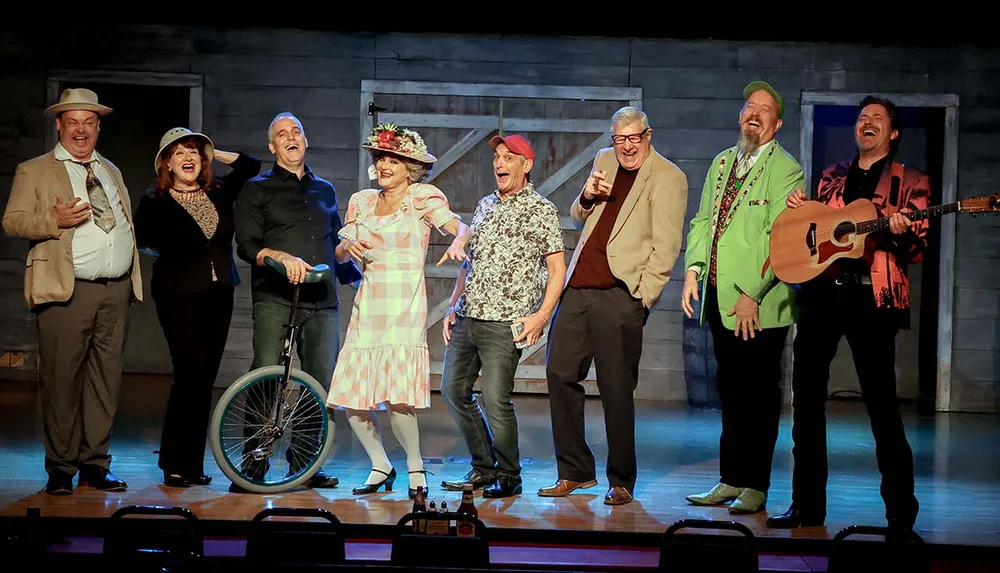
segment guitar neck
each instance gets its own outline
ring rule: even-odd
[[[905,216],[911,221],[919,221],[946,214],[958,212],[960,209],[960,202],[956,202],[948,204],[930,207],[925,209],[905,213]],[[856,233],[863,234],[888,229],[890,217],[881,217],[876,219],[861,222],[856,225]]]

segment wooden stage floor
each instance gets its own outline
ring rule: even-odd
[[[717,481],[719,416],[715,411],[690,411],[685,405],[651,402],[637,403],[637,444],[639,475],[634,503],[614,508],[602,504],[607,482],[602,470],[606,452],[603,417],[598,399],[588,400],[588,434],[598,462],[599,486],[564,498],[538,498],[536,491],[556,478],[547,400],[544,396],[517,396],[525,493],[514,498],[495,500],[477,499],[479,514],[488,527],[539,530],[577,530],[660,534],[677,519],[734,520],[745,524],[758,536],[772,538],[829,539],[848,524],[885,525],[872,437],[863,406],[858,402],[832,402],[828,405],[830,466],[829,513],[826,526],[787,531],[765,528],[766,512],[751,516],[731,516],[725,508],[702,508],[689,505],[683,497],[709,488]],[[44,483],[42,436],[34,383],[0,382],[0,516],[24,516],[28,507],[40,508],[42,517],[104,517],[128,505],[166,505],[187,507],[202,519],[246,520],[268,507],[322,507],[334,513],[342,522],[391,525],[410,510],[403,453],[384,420],[386,448],[400,475],[393,492],[355,497],[350,489],[364,480],[370,468],[366,456],[339,413],[334,451],[324,468],[342,481],[338,488],[321,490],[304,489],[275,495],[228,494],[228,482],[207,452],[205,469],[215,478],[211,486],[177,489],[164,486],[155,459],[169,380],[158,376],[127,376],[112,447],[114,472],[131,485],[127,492],[107,494],[81,487],[71,496],[55,497],[39,492]],[[922,505],[915,529],[930,544],[1000,546],[1000,462],[995,445],[1000,441],[1000,416],[949,413],[922,418],[904,409],[906,428],[915,456],[917,497]],[[461,494],[440,489],[440,480],[461,476],[468,470],[468,452],[439,395],[433,394],[431,410],[419,413],[422,445],[432,500],[457,507]],[[791,482],[790,419],[784,412],[773,468],[768,512],[782,513],[789,503]]]

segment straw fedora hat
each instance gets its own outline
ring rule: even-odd
[[[382,124],[373,128],[362,147],[371,151],[378,151],[390,153],[426,164],[432,164],[437,161],[436,157],[428,152],[422,137],[416,131],[396,126],[392,124]]]
[[[100,104],[96,93],[91,90],[82,88],[75,89],[67,89],[62,92],[58,103],[48,107],[44,112],[48,115],[56,115],[63,112],[73,110],[82,110],[94,112],[100,116],[106,115],[112,112],[112,108]]]
[[[189,129],[182,127],[175,127],[166,132],[161,138],[159,148],[154,160],[154,172],[157,172],[161,156],[165,149],[178,140],[188,137],[195,137],[203,140],[204,144],[204,150],[209,162],[213,161],[214,155],[214,144],[209,137],[201,133],[193,132]]]

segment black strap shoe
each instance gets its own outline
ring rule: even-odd
[[[388,473],[373,467],[371,471],[383,474],[387,477],[378,483],[370,484],[363,484],[360,486],[353,488],[352,493],[355,495],[364,495],[374,493],[384,486],[386,492],[392,492],[392,487],[397,475],[396,471],[393,467]]]
[[[426,482],[426,475],[429,474],[434,475],[433,472],[426,470],[415,470],[407,472],[410,474],[416,474],[414,473],[424,474]],[[408,497],[411,499],[415,499],[417,494],[417,489],[409,486],[408,491]],[[428,489],[425,485],[424,489],[425,491]]]
[[[458,480],[452,481],[442,481],[442,487],[449,490],[456,491],[463,491],[465,484],[471,484],[474,490],[476,490],[493,485],[496,480],[495,476],[482,474],[477,469],[472,469],[464,476]]]

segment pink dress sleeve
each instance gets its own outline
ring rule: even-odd
[[[414,209],[423,221],[430,227],[438,229],[442,234],[446,234],[442,228],[447,223],[458,216],[450,210],[448,201],[443,192],[433,185],[422,184],[414,186],[411,192]]]
[[[343,221],[344,225],[346,225],[355,221],[357,217],[357,208],[358,194],[356,193],[350,197],[347,210]]]

